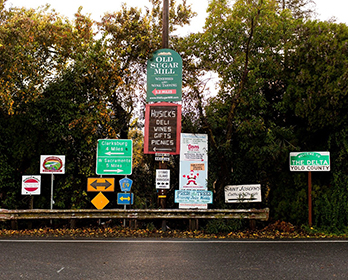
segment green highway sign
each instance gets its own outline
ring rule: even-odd
[[[157,102],[162,101],[173,102],[182,100],[182,59],[180,55],[176,52],[170,49],[161,49],[154,52],[152,56],[147,62],[147,102]]]
[[[96,174],[101,175],[128,175],[132,174],[132,140],[116,139],[98,139],[97,151]]]
[[[294,152],[290,153],[290,171],[330,171],[330,153],[328,152]]]

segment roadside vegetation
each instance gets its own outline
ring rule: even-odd
[[[106,239],[131,238],[154,238],[158,239],[165,238],[205,239],[270,239],[274,240],[285,239],[348,239],[348,231],[341,233],[330,233],[319,230],[313,227],[297,227],[289,223],[277,221],[262,228],[253,230],[247,229],[236,231],[224,231],[215,233],[205,229],[189,231],[185,230],[175,230],[169,229],[165,231],[156,228],[152,225],[145,228],[133,229],[129,227],[115,226],[107,226],[78,228],[74,229],[66,228],[53,228],[49,227],[34,229],[13,230],[5,229],[0,230],[0,238],[65,238],[69,239],[92,238]]]
[[[170,37],[170,47],[179,53],[183,60],[183,88],[182,133],[206,133],[209,138],[209,159],[208,188],[214,195],[213,208],[270,208],[272,221],[285,221],[297,226],[307,224],[307,173],[289,171],[289,153],[303,151],[330,151],[331,172],[313,172],[313,228],[299,228],[298,234],[320,236],[321,232],[346,234],[348,223],[348,25],[333,21],[319,21],[315,19],[313,1],[309,0],[210,0],[204,32]],[[72,21],[44,6],[38,9],[5,8],[6,0],[0,1],[0,209],[28,209],[30,197],[21,196],[21,179],[23,175],[39,174],[40,155],[66,155],[66,174],[54,176],[54,209],[80,209],[93,208],[90,200],[94,197],[86,192],[87,178],[95,175],[97,139],[134,139],[133,183],[132,190],[135,196],[134,208],[158,208],[155,185],[155,171],[158,164],[152,156],[143,154],[143,140],[144,111],[146,100],[146,62],[154,51],[161,48],[161,0],[152,0],[152,9],[142,10],[124,5],[121,10],[106,14],[96,23],[79,8]],[[262,203],[238,204],[226,204],[224,198],[224,186],[241,184],[262,184]],[[194,22],[194,13],[186,1],[170,1],[170,30]],[[167,208],[178,208],[174,201],[174,191],[178,188],[179,158],[174,156],[168,164],[171,174],[171,187],[168,193]],[[50,177],[42,175],[42,194],[34,198],[34,208],[48,209],[50,204]],[[1,230],[1,235],[36,235],[42,231],[60,235],[56,230],[44,227],[37,230]],[[208,227],[210,234],[217,236],[226,225],[219,225],[217,221]],[[107,194],[110,201],[106,208],[118,208],[116,194]],[[71,230],[63,229],[64,235],[83,235],[88,229]],[[216,89],[210,86],[206,78],[210,72],[217,77]],[[119,228],[100,228],[101,235],[122,232]],[[133,230],[124,229],[126,235],[152,232],[148,229]],[[250,231],[232,229],[227,234],[235,234],[252,235]],[[256,234],[262,237],[262,230]]]

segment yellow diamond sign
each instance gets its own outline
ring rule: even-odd
[[[92,201],[91,201],[94,206],[99,210],[103,209],[109,202],[109,201],[105,196],[104,194],[100,192],[99,194],[92,199]]]

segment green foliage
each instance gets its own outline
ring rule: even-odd
[[[205,133],[209,136],[209,162],[208,189],[214,191],[214,208],[240,207],[224,203],[224,186],[231,184],[261,184],[264,200],[258,207],[270,206],[272,218],[299,224],[307,223],[307,174],[289,171],[289,151],[331,151],[331,172],[313,174],[313,210],[315,226],[322,229],[344,231],[348,223],[347,183],[348,138],[347,123],[348,27],[342,23],[311,21],[311,0],[247,1],[212,0],[210,4],[204,32],[186,37],[172,36],[169,44],[182,55],[184,64],[182,132]],[[153,0],[153,9],[144,11],[124,5],[120,11],[107,14],[96,24],[79,10],[72,22],[45,8],[30,10],[13,8],[7,11],[0,5],[0,128],[0,206],[6,208],[27,208],[28,200],[20,196],[21,175],[38,174],[40,154],[66,154],[66,175],[55,176],[54,189],[55,208],[89,208],[91,199],[85,191],[87,178],[95,175],[95,157],[97,138],[129,138],[134,140],[133,190],[136,198],[134,208],[154,208],[158,205],[154,181],[157,164],[152,156],[143,154],[142,113],[135,110],[145,104],[146,62],[150,54],[161,46],[161,1]],[[184,0],[181,6],[170,0],[170,30],[188,23],[194,14]],[[229,222],[217,220],[207,223],[207,230],[214,233],[237,230],[242,226],[240,221]],[[167,167],[173,171],[167,206],[174,207],[173,196],[178,184],[178,158],[173,157]],[[49,208],[50,178],[42,175],[42,196],[35,198],[34,207]],[[212,70],[219,78],[219,91],[213,95],[203,78]],[[116,207],[113,200],[109,207]]]

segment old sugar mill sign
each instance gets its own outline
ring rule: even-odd
[[[161,49],[154,52],[152,56],[147,63],[147,102],[151,102],[166,101],[170,102],[181,101],[182,97],[182,59],[178,53],[170,49]]]
[[[180,145],[181,119],[181,105],[164,102],[153,104],[146,104],[145,123],[145,131],[144,154],[167,153],[175,155],[180,153]]]

